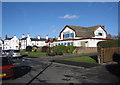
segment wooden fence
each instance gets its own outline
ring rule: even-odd
[[[98,61],[99,61],[99,63],[103,64],[102,63],[112,62],[113,60],[116,59],[116,61],[120,59],[120,47],[111,47],[111,48],[98,48]],[[117,57],[117,58],[116,58]],[[118,59],[119,58],[119,59]]]

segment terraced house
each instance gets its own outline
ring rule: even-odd
[[[27,46],[34,46],[41,47],[46,46],[46,45],[45,41],[49,38],[48,37],[47,35],[46,38],[41,38],[39,34],[37,38],[31,38],[29,33],[26,38],[24,34],[22,35],[22,39],[20,40],[21,44],[21,49],[26,49]]]
[[[48,36],[45,37],[47,38],[41,38],[39,34],[37,38],[31,38],[29,32],[27,36],[27,37],[23,34],[21,39],[19,39],[15,36],[11,38],[8,38],[7,35],[4,41],[3,48],[1,49],[6,50],[12,49],[17,50],[22,49],[26,49],[27,46],[34,46],[41,47],[46,46],[47,43],[44,41],[48,40]]]
[[[97,43],[100,41],[106,40],[110,40],[109,38],[109,34],[107,32],[104,28],[104,26],[98,25],[97,26],[85,27],[78,26],[66,25],[63,29],[59,34],[59,35],[58,39],[54,39],[48,40],[48,44],[49,42],[51,46],[62,45],[68,46],[71,45],[78,47],[97,47]]]
[[[3,48],[3,41],[0,37],[0,52]]]

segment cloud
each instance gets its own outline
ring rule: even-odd
[[[55,33],[56,32],[55,28],[53,31],[52,29],[52,33]]]
[[[75,19],[80,17],[76,15],[71,15],[67,14],[65,15],[60,17],[60,18],[67,19]]]

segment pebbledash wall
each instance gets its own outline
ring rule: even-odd
[[[97,43],[101,41],[108,40],[110,40],[106,30],[105,31],[104,26],[99,25],[95,26],[87,27],[74,26],[70,25],[66,25],[60,33],[59,32],[59,37],[57,38],[48,38],[48,35],[46,35],[46,38],[41,38],[39,34],[37,38],[31,38],[29,33],[27,36],[27,37],[23,34],[21,39],[19,39],[15,36],[11,38],[6,37],[6,39],[1,42],[3,42],[2,45],[1,44],[3,50],[16,49],[24,49],[28,46],[38,46],[36,47],[48,46],[53,47],[51,46],[63,45],[67,46],[72,45],[78,47],[97,47]]]

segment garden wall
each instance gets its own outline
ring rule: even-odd
[[[75,53],[82,54],[86,54],[97,53],[97,48],[95,47],[77,47],[74,52]]]

